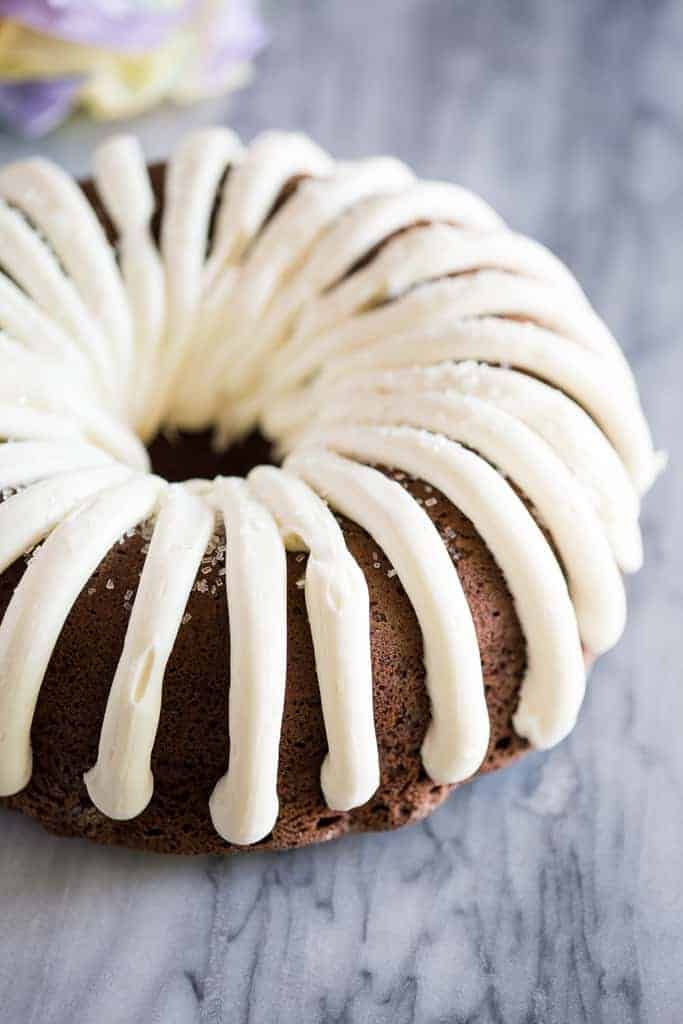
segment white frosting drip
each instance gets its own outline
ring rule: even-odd
[[[390,465],[428,481],[442,492],[474,522],[505,576],[527,641],[527,665],[514,727],[536,747],[543,748],[556,744],[572,729],[583,697],[585,683],[582,656],[575,615],[560,568],[539,528],[503,477],[476,455],[443,437],[407,428],[350,427],[326,438],[331,446],[355,457]],[[419,569],[428,579],[428,588],[434,589],[431,563],[422,559]],[[306,454],[292,456],[297,465],[306,460]],[[447,615],[446,630],[453,629],[453,619]],[[373,473],[367,468],[358,466],[357,473]],[[343,491],[332,499],[346,500]],[[440,608],[450,613],[449,605],[441,603]]]
[[[597,654],[609,649],[620,637],[625,621],[625,593],[605,533],[587,496],[561,460],[546,443],[521,422],[497,407],[478,398],[452,392],[439,395],[427,392],[420,395],[364,395],[346,398],[346,415],[352,422],[415,426],[458,441],[480,454],[517,485],[533,504],[556,544],[566,572],[582,638],[588,649]],[[326,429],[313,427],[303,438],[302,443],[326,443]]]
[[[512,366],[546,380],[569,395],[585,408],[616,449],[640,495],[651,486],[662,467],[662,458],[653,452],[651,438],[639,404],[619,379],[610,378],[610,389],[604,388],[605,368],[601,360],[573,343],[559,344],[556,335],[536,325],[487,317],[453,323],[447,318],[437,318],[422,330],[398,331],[396,335],[377,339],[326,366],[311,394],[294,393],[265,413],[264,425],[270,436],[279,437],[283,429],[289,429],[296,409],[304,420],[312,414],[317,399],[322,403],[329,391],[354,374],[362,375],[374,369],[437,364],[446,361],[474,360]]]
[[[88,793],[99,810],[115,820],[129,819],[144,811],[153,793],[153,779],[150,764],[161,708],[163,677],[190,593],[214,527],[214,512],[202,499],[191,494],[182,485],[168,487],[162,499],[127,631],[124,647],[111,688],[101,733],[97,763],[85,776]]]
[[[16,441],[21,440],[43,440],[71,438],[78,438],[82,436],[79,427],[68,419],[32,408],[0,401],[0,438],[5,438]]]
[[[348,322],[351,317],[397,297],[418,285],[451,275],[471,273],[485,267],[545,281],[566,291],[570,300],[586,303],[573,278],[557,259],[539,244],[506,230],[482,232],[460,230],[448,225],[431,224],[425,227],[414,228],[390,241],[367,267],[342,280],[333,289],[322,291],[310,301],[298,320],[296,332],[282,358],[290,357],[297,348],[306,349],[311,338]],[[277,362],[271,372],[277,377]]]
[[[639,502],[638,497],[618,455],[592,419],[578,405],[559,390],[518,371],[465,361],[460,363],[353,374],[335,389],[330,401],[321,407],[318,414],[321,421],[346,420],[345,397],[362,394],[410,395],[424,391],[436,392],[454,390],[489,402],[523,422],[547,442],[581,483],[600,517],[618,564],[626,572],[636,571],[642,565],[642,544],[638,523]],[[292,446],[291,438],[285,444]]]
[[[281,393],[303,383],[331,361],[398,335],[405,335],[412,330],[425,332],[425,324],[467,322],[483,317],[520,319],[543,326],[553,332],[554,344],[559,347],[571,342],[597,357],[603,373],[609,373],[614,385],[633,401],[634,385],[631,373],[616,345],[603,327],[601,335],[591,332],[588,321],[593,317],[581,299],[573,299],[570,305],[566,303],[567,291],[500,271],[485,270],[423,284],[390,303],[352,317],[328,332],[315,337],[305,336],[305,344],[295,336],[288,348],[288,360],[279,359],[268,372],[272,394]]]
[[[454,564],[430,517],[400,484],[365,463],[385,465],[426,480],[471,519],[505,576],[526,641],[527,666],[513,725],[536,747],[561,741],[575,721],[585,685],[581,640],[595,654],[616,642],[624,623],[624,595],[617,567],[633,572],[642,561],[637,504],[663,464],[654,452],[630,371],[616,343],[567,270],[544,248],[511,232],[483,200],[453,185],[416,181],[404,164],[385,158],[338,164],[304,136],[270,133],[247,149],[226,129],[206,129],[185,139],[167,167],[160,254],[150,234],[155,202],[139,145],[130,137],[113,138],[95,156],[95,182],[117,236],[119,264],[85,196],[70,178],[42,159],[0,169],[0,396],[0,488],[11,491],[0,505],[0,572],[38,544],[0,625],[0,795],[18,792],[31,778],[31,720],[47,665],[69,611],[89,577],[119,537],[158,510],[155,526],[102,725],[98,760],[85,779],[95,806],[114,819],[139,815],[153,795],[151,759],[160,714],[164,673],[218,511],[226,527],[226,591],[230,628],[229,766],[209,801],[213,824],[227,841],[245,845],[266,837],[276,824],[279,745],[287,669],[286,548],[308,552],[303,579],[328,745],[320,784],[328,806],[343,813],[368,801],[380,783],[374,726],[368,588],[326,500],[369,532],[391,561],[421,626],[433,716],[422,750],[426,771],[438,783],[458,782],[477,770],[487,751],[489,728],[476,631]],[[143,445],[160,427],[215,428],[226,442],[258,424],[288,456],[283,470],[260,466],[247,479],[194,480],[170,487],[151,474]],[[530,512],[501,473],[522,490],[547,528],[563,568]]]
[[[228,772],[216,783],[209,805],[212,821],[218,833],[229,842],[244,845],[256,842],[268,835],[274,826],[278,816],[277,776],[279,745],[287,668],[286,569],[285,551],[276,523],[265,507],[252,496],[245,480],[219,477],[214,484],[214,499],[223,516],[226,535],[226,592],[229,612],[230,654],[229,732],[230,748]]]
[[[83,303],[73,283],[63,272],[57,259],[36,231],[32,230],[21,215],[0,199],[0,264],[10,270],[12,277],[43,311],[68,333],[74,344],[92,364],[95,384],[109,403],[114,404],[122,399],[118,389],[115,355],[99,325]]]
[[[204,392],[209,385],[215,395],[213,407],[204,411],[209,420],[217,418],[226,432],[233,413],[229,410],[219,417],[218,410],[227,395],[234,395],[247,380],[255,358],[260,356],[260,347],[254,330],[277,289],[285,284],[303,262],[311,246],[334,218],[341,212],[366,195],[378,191],[393,192],[412,180],[412,173],[400,162],[387,158],[378,158],[353,165],[339,165],[336,173],[329,179],[304,181],[291,199],[265,226],[246,255],[238,275],[226,279],[214,300],[212,322],[203,326],[213,343],[204,362],[196,361],[201,376],[191,378],[190,389],[192,411],[196,417],[197,404],[194,398],[194,387]],[[178,419],[179,425],[191,428],[202,424],[184,417]]]
[[[317,308],[336,307],[339,293],[346,293],[344,277],[359,260],[392,234],[403,231],[417,221],[443,221],[475,227],[482,231],[491,230],[502,222],[479,198],[457,187],[438,183],[419,183],[395,194],[372,196],[356,203],[335,221],[315,245],[302,268],[286,289],[280,290],[259,325],[259,340],[263,353],[270,351],[282,343],[289,328],[295,326],[298,335],[319,316]],[[357,273],[348,281],[356,298],[355,307],[360,308],[368,299],[369,288],[357,288],[361,275]],[[373,260],[368,271],[375,278],[372,269],[379,260]],[[384,283],[377,282],[377,290],[380,294]]]
[[[158,477],[137,475],[129,481],[106,490],[65,518],[34,554],[14,593],[0,626],[0,795],[10,795],[22,789],[30,779],[32,764],[30,737],[31,722],[47,665],[67,616],[80,591],[113,544],[129,529],[150,516],[164,483]]]
[[[81,429],[82,433],[105,450],[133,467],[145,470],[149,464],[145,449],[132,431],[122,422],[105,409],[101,409],[84,396],[82,385],[72,379],[59,363],[38,357],[12,340],[0,334],[0,356],[3,366],[3,374],[0,378],[0,400],[15,403],[20,409],[30,404],[42,410],[67,417]]]
[[[145,400],[156,378],[165,321],[165,282],[161,259],[151,236],[150,223],[154,213],[155,201],[143,153],[137,140],[128,136],[119,136],[100,146],[94,158],[94,178],[102,201],[118,233],[118,246],[122,277],[126,288],[134,335],[136,356],[135,374],[129,399],[132,420],[141,437],[149,439],[154,426],[146,422]]]
[[[41,158],[35,158],[22,162],[8,165],[0,170],[0,196],[20,209],[38,229],[49,244],[78,290],[84,304],[92,316],[101,326],[114,350],[117,378],[121,384],[121,399],[125,395],[133,354],[130,315],[125,292],[112,251],[106,243],[103,231],[91,207],[74,181],[53,164]]]
[[[290,473],[269,467],[259,467],[251,472],[248,479],[250,489],[275,517],[286,546],[296,549],[302,544],[309,553],[305,573],[305,596],[315,655],[315,660],[329,750],[321,769],[321,785],[328,807],[345,811],[365,803],[379,786],[379,761],[374,727],[369,623],[369,597],[364,575],[348,551],[340,527],[324,503],[307,487]]]
[[[361,525],[381,547],[392,564],[412,604],[422,632],[427,686],[432,705],[432,720],[423,744],[422,755],[425,767],[431,778],[440,783],[457,783],[477,770],[485,755],[489,737],[489,727],[477,641],[470,611],[452,562],[440,537],[428,516],[400,485],[373,469],[350,462],[328,452],[304,450],[287,458],[285,468],[300,476],[334,506]]]
[[[24,293],[4,275],[0,273],[0,323],[5,331],[18,342],[37,355],[58,361],[68,367],[69,372],[82,378],[83,384],[87,386],[89,367],[84,357],[65,332],[39,309],[36,304],[26,297]]]
[[[214,289],[222,284],[226,272],[242,258],[288,181],[300,177],[319,177],[331,173],[335,165],[327,154],[305,136],[296,134],[264,133],[248,148],[240,165],[232,171],[224,192],[217,220],[213,246],[204,270],[204,293],[209,303]]]
[[[124,481],[131,476],[131,471],[123,466],[113,464],[102,467],[68,472],[60,472],[15,494],[0,505],[0,572],[4,572],[16,559],[42,541],[62,520],[87,499],[102,490]]]
[[[56,442],[48,441],[32,441],[10,442],[0,445],[0,489],[22,486],[53,474],[111,463],[110,457],[95,446],[76,441],[60,441]]]
[[[202,291],[202,278],[212,209],[217,188],[229,165],[240,157],[243,148],[236,136],[226,129],[207,129],[193,133],[183,141],[169,163],[166,177],[167,211],[162,223],[161,246],[166,275],[167,295],[167,346],[170,350],[171,365],[165,368],[165,377],[172,375],[191,336],[193,322]]]

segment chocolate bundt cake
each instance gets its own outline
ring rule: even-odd
[[[187,137],[165,166],[148,167],[134,139],[116,137],[95,153],[93,181],[80,186],[50,162],[35,158],[0,169],[0,801],[36,818],[52,832],[161,852],[227,852],[238,846],[289,848],[359,830],[392,828],[427,815],[458,783],[564,739],[575,723],[585,687],[585,661],[612,647],[623,629],[625,606],[622,576],[642,563],[638,502],[659,468],[630,371],[619,348],[569,272],[543,247],[510,231],[484,201],[454,185],[418,181],[403,163],[386,158],[337,163],[302,135],[266,134],[245,149],[228,130],[211,129]]]

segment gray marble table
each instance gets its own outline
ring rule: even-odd
[[[595,669],[579,726],[571,738],[548,756],[532,755],[519,768],[461,789],[429,822],[396,835],[360,837],[299,853],[172,861],[48,838],[35,824],[0,813],[0,1019],[3,1024],[130,1024],[134,1022],[438,1022],[680,1022],[683,1018],[683,674],[683,478],[678,441],[683,429],[683,5],[677,0],[532,0],[528,2],[397,0],[272,4],[273,45],[260,61],[254,85],[234,100],[180,115],[154,115],[141,126],[150,155],[160,155],[191,120],[226,119],[247,137],[266,127],[307,129],[338,156],[394,151],[426,175],[453,179],[479,190],[518,228],[542,239],[569,262],[625,347],[635,366],[657,441],[672,452],[671,466],[644,505],[647,567],[629,583],[630,621],[624,641]],[[77,122],[40,147],[83,171],[89,146],[103,130]],[[28,148],[0,136],[1,160]]]

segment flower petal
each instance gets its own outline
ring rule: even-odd
[[[14,131],[29,137],[37,137],[48,132],[58,125],[70,112],[83,81],[81,77],[71,76],[64,78],[6,84],[0,84],[0,119]]]
[[[164,0],[142,3],[138,0],[28,0],[0,0],[0,17],[6,17],[34,30],[69,41],[104,47],[119,51],[140,52],[160,44],[172,30],[179,28],[187,22],[197,4],[197,0]]]

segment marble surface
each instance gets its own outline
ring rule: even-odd
[[[518,228],[542,239],[569,262],[633,359],[657,441],[672,452],[671,466],[644,505],[647,567],[629,583],[630,617],[627,635],[594,671],[580,724],[571,738],[548,756],[533,755],[515,770],[464,787],[427,823],[395,835],[360,837],[300,853],[173,861],[51,839],[29,822],[0,813],[0,1019],[3,1024],[250,1022],[580,1022],[679,1022],[683,1011],[683,678],[679,640],[683,622],[683,475],[680,459],[683,371],[681,254],[683,250],[683,6],[676,0],[595,0],[464,3],[402,0],[313,4],[300,0],[272,5],[273,45],[260,62],[254,85],[235,100],[174,117],[162,113],[143,122],[149,154],[160,155],[189,121],[226,118],[247,137],[269,126],[307,129],[339,156],[393,150],[426,175],[456,179],[481,191]],[[103,130],[76,123],[40,147],[82,171],[89,143]],[[0,159],[21,151],[19,143],[0,136]]]

